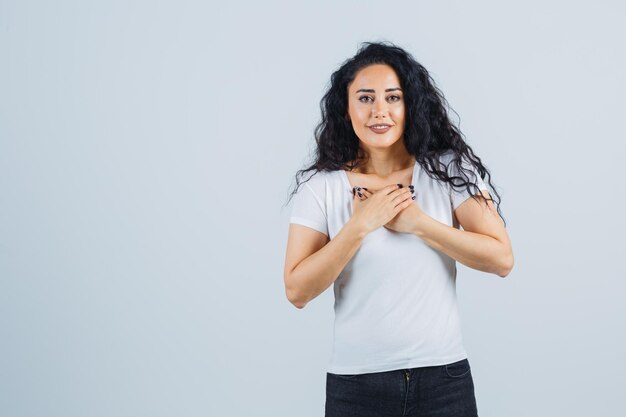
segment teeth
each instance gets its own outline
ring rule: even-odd
[[[390,126],[373,126],[374,129],[382,129],[380,130],[388,128]]]

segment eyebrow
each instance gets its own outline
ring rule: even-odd
[[[365,89],[363,88],[356,91],[355,94],[360,92],[373,93],[376,91],[373,89]],[[397,87],[393,88],[391,88],[385,89],[385,92],[393,91],[398,90],[398,91],[402,91],[401,88]]]

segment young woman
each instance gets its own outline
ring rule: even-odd
[[[512,248],[499,207],[500,198],[490,181],[490,174],[448,118],[445,99],[424,67],[403,49],[388,42],[367,42],[332,75],[330,87],[322,100],[322,120],[315,130],[317,148],[315,164],[297,173],[295,199],[291,213],[284,276],[287,299],[300,309],[333,284],[335,319],[333,352],[326,376],[326,416],[477,416],[477,409],[470,366],[463,344],[456,298],[456,261],[478,270],[506,277],[514,266]],[[497,210],[484,180],[485,176],[498,200]],[[312,170],[316,171],[302,184],[297,176]]]

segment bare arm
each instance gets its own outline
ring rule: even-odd
[[[329,240],[325,234],[298,224],[290,224],[284,278],[287,297],[292,304],[301,309],[310,301],[326,290],[337,278],[346,265],[356,253],[367,233],[351,218],[333,239]]]
[[[353,211],[352,216],[335,237],[331,240],[323,233],[311,228],[296,224],[290,224],[284,275],[286,293],[289,301],[297,307],[302,308],[310,301],[327,289],[336,279],[360,247],[366,235],[389,221],[400,211],[411,204],[411,194],[408,189],[401,190],[398,184],[392,184],[382,189],[366,202],[362,202],[355,195],[353,199]]]
[[[464,230],[460,230],[442,223],[426,215],[421,216],[415,228],[414,233],[436,250],[443,252],[457,261],[473,269],[496,274],[503,278],[507,276],[513,268],[514,260],[511,242],[503,223],[497,214],[496,209],[491,201],[488,201],[488,210],[484,203],[479,203],[469,197],[455,212],[460,224]],[[487,190],[481,192],[486,198],[491,197]]]

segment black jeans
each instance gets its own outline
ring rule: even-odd
[[[467,358],[450,364],[353,375],[341,375],[327,372],[325,412],[325,417],[445,417],[477,417],[477,408],[471,371],[469,362]]]

